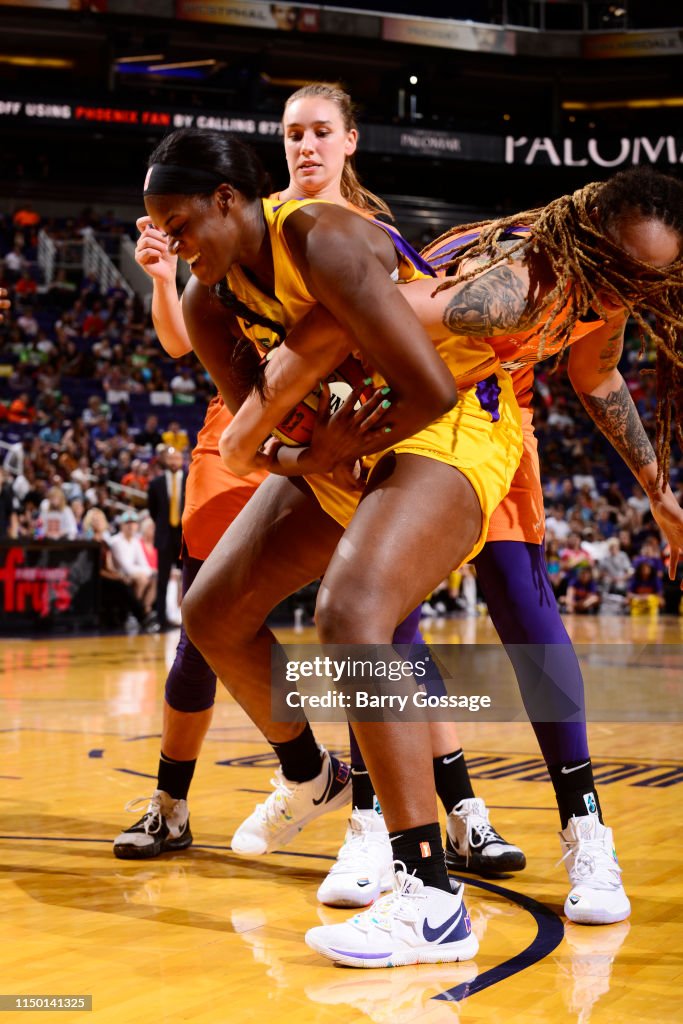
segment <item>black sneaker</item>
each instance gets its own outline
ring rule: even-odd
[[[507,842],[489,823],[489,813],[483,800],[479,798],[464,799],[449,813],[447,821],[446,864],[448,869],[456,872],[467,871],[484,874],[513,872],[521,870],[526,866],[525,854],[519,848]]]
[[[149,800],[147,810],[141,819],[128,829],[117,836],[113,844],[113,851],[116,857],[122,859],[148,859],[156,857],[163,853],[187,849],[192,843],[193,839],[189,824],[189,812],[187,801],[183,799],[175,800],[164,791],[156,790]],[[148,798],[138,798],[127,805],[126,810],[132,810],[138,805],[145,802]]]

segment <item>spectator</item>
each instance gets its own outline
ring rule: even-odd
[[[569,581],[566,596],[560,600],[560,604],[569,614],[598,614],[601,602],[601,597],[590,566],[582,565],[576,571]]]
[[[633,569],[630,558],[621,548],[618,538],[611,538],[607,543],[607,554],[599,563],[601,579],[605,593],[616,595],[624,599],[627,593],[629,581],[633,573]]]
[[[69,499],[69,505],[76,521],[77,537],[78,538],[82,537],[84,533],[83,525],[83,521],[85,513],[85,505],[82,497],[77,496]]]
[[[152,611],[156,594],[156,574],[149,566],[138,535],[138,517],[134,511],[126,511],[119,518],[120,531],[111,540],[110,547],[115,567],[121,574],[125,582],[132,585],[137,599],[142,603],[146,617]]]
[[[106,414],[103,413],[99,416],[90,432],[91,444],[93,450],[96,455],[100,455],[108,450],[109,446],[108,442],[116,436],[116,430],[111,424]]]
[[[141,459],[133,459],[130,470],[121,479],[121,483],[125,486],[133,488],[143,492],[147,492],[150,480],[149,473],[149,466]]]
[[[572,532],[567,539],[566,546],[560,552],[560,562],[562,571],[568,574],[582,566],[586,566],[590,568],[592,565],[592,559],[588,552],[583,548],[580,535],[576,532]]]
[[[181,454],[189,448],[189,438],[186,431],[182,428],[178,420],[174,420],[169,423],[168,428],[162,433],[162,441],[168,448],[172,448]]]
[[[30,403],[30,396],[28,392],[22,392],[9,405],[7,418],[10,423],[23,424],[30,424],[36,419],[36,410]]]
[[[101,420],[102,416],[107,416],[108,408],[104,406],[103,400],[100,395],[94,394],[88,397],[87,406],[82,415],[82,421],[87,426],[93,426]]]
[[[145,447],[149,447],[154,451],[162,441],[162,436],[158,428],[158,419],[156,415],[150,414],[146,419],[144,428],[136,435],[136,442],[138,446]]]
[[[599,536],[594,527],[589,524],[582,532],[581,547],[589,555],[592,565],[607,555],[607,541]]]
[[[635,615],[649,613],[656,614],[663,606],[663,583],[662,572],[654,567],[650,560],[644,559],[635,566],[633,575],[630,581],[627,599],[631,614]]]
[[[27,261],[23,254],[23,248],[21,244],[15,244],[13,250],[7,253],[4,257],[4,263],[7,277],[10,282],[16,282],[27,265]]]
[[[635,483],[632,488],[631,496],[627,500],[626,504],[631,508],[635,509],[638,514],[642,517],[646,515],[650,509],[650,502],[647,496],[639,484]]]
[[[559,546],[558,540],[554,536],[546,534],[545,551],[546,563],[551,584],[556,597],[558,597],[559,587],[563,577],[560,561]]]
[[[91,508],[85,515],[83,524],[85,535],[98,543],[100,552],[101,625],[111,628],[119,628],[125,624],[129,616],[136,620],[140,632],[147,632],[148,626],[143,606],[136,596],[133,588],[122,573],[116,569],[110,548],[111,537],[107,518],[100,508]],[[151,631],[155,631],[150,621]]]
[[[168,447],[162,455],[163,473],[150,482],[148,493],[148,501],[149,513],[155,524],[154,544],[158,554],[158,573],[156,606],[158,623],[162,632],[169,628],[166,613],[166,597],[169,579],[173,567],[178,566],[182,539],[181,520],[184,503],[186,475],[182,467],[182,454],[173,447]]]
[[[5,537],[17,538],[19,529],[19,523],[17,515],[14,509],[14,496],[11,485],[7,479],[4,470],[0,468],[0,538]]]
[[[179,372],[173,377],[170,383],[170,387],[173,392],[177,392],[184,395],[193,395],[197,387],[196,383],[192,375],[192,371],[190,367],[185,366],[180,368]]]
[[[17,318],[16,323],[20,331],[23,338],[30,340],[36,339],[40,331],[40,326],[34,314],[31,310],[27,309]]]
[[[562,505],[555,505],[546,520],[546,527],[547,533],[553,536],[557,541],[562,542],[566,541],[571,531],[568,523],[566,520],[566,512]]]
[[[155,526],[151,516],[147,515],[139,522],[140,541],[147,562],[150,568],[156,572],[158,569],[158,553],[154,545],[154,540]]]
[[[100,301],[95,301],[90,312],[85,317],[82,324],[82,332],[84,337],[90,339],[99,337],[105,332],[106,322],[102,314],[102,305]]]
[[[31,274],[30,269],[26,268],[22,272],[20,277],[15,286],[15,294],[18,300],[30,305],[33,301],[37,293],[37,283]]]
[[[63,489],[59,486],[53,486],[48,490],[46,498],[40,503],[40,516],[37,536],[51,540],[72,540],[76,538],[78,531],[76,519],[72,510],[68,505]]]

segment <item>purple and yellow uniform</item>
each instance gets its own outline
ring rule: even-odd
[[[508,490],[521,456],[522,440],[519,411],[509,374],[500,367],[500,362],[488,340],[446,336],[434,344],[460,387],[459,398],[454,408],[415,435],[390,447],[386,451],[418,454],[456,467],[466,476],[476,493],[482,510],[483,528],[477,544],[467,557],[473,557],[484,543],[490,516]],[[309,291],[289,249],[284,231],[286,218],[300,208],[318,200],[291,200],[281,204],[263,199],[264,214],[270,236],[274,268],[274,296],[265,295],[237,265],[228,272],[228,285],[238,298],[259,316],[261,323],[256,325],[238,318],[243,333],[263,352],[277,344],[318,301]],[[359,500],[359,493],[341,489],[330,476],[311,475],[307,480],[322,507],[343,526],[348,525]],[[433,272],[396,231],[387,225],[374,222],[392,238],[397,257],[397,281],[404,283],[433,276]],[[384,452],[365,459],[370,473]],[[273,324],[271,331],[263,325],[265,319]],[[384,384],[377,375],[374,383]]]

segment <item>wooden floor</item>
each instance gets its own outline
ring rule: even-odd
[[[365,972],[334,968],[303,945],[305,928],[342,919],[346,912],[319,907],[315,891],[342,840],[345,814],[341,811],[312,824],[285,852],[246,863],[228,850],[231,832],[268,790],[274,760],[238,708],[222,693],[190,796],[195,845],[185,853],[145,863],[116,861],[110,848],[113,835],[136,819],[123,814],[126,801],[152,792],[158,758],[162,685],[174,651],[176,633],[165,636],[1,641],[0,652],[1,727],[0,905],[2,909],[0,994],[84,994],[93,996],[93,1013],[64,1012],[59,1020],[156,1024],[172,1020],[217,1024],[259,1021],[331,1024],[427,1022],[431,1024],[574,1022],[581,1024],[682,1021],[683,962],[681,936],[681,802],[683,795],[682,725],[594,724],[591,745],[606,821],[613,826],[633,910],[631,921],[599,929],[566,924],[561,915],[567,887],[557,836],[557,813],[532,732],[526,724],[484,724],[462,727],[477,792],[487,799],[496,827],[525,848],[529,865],[523,873],[492,882],[473,878],[466,897],[481,948],[474,963]],[[671,644],[671,657],[682,655],[683,620],[600,618],[573,622],[576,640]],[[440,642],[494,641],[487,619],[430,624],[430,636]],[[317,728],[319,737],[338,750],[348,749],[343,726]],[[662,678],[656,667],[644,668],[638,686],[657,690]],[[680,687],[670,697],[680,705]]]

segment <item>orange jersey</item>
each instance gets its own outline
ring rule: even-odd
[[[236,517],[262,481],[267,476],[267,472],[256,472],[240,478],[229,471],[217,450],[220,437],[232,418],[218,394],[210,403],[192,455],[189,474],[186,484],[185,503],[182,520],[183,536],[188,553],[191,557],[203,560],[207,558],[229,525]]]
[[[522,409],[531,405],[535,364],[558,353],[563,343],[557,340],[543,344],[542,339],[543,329],[548,321],[548,317],[532,329],[486,338],[500,360],[502,367],[510,373],[518,403]],[[439,273],[441,267],[456,257],[458,253],[476,241],[479,235],[477,230],[453,236],[439,246],[428,247],[422,254],[430,265]],[[604,320],[597,319],[585,322],[577,322],[568,341],[569,346],[604,325]],[[528,228],[516,227],[509,230],[506,237],[521,237],[529,232]],[[551,330],[561,322],[565,314],[562,310],[552,321]]]
[[[531,405],[535,363],[558,353],[562,343],[556,340],[543,346],[541,338],[547,319],[530,330],[492,337],[487,339],[512,379],[515,395],[521,410],[524,447],[521,461],[509,492],[492,514],[486,541],[518,541],[536,544],[542,544],[545,532],[544,507],[537,442],[533,426]],[[479,232],[475,230],[452,236],[443,244],[426,249],[422,254],[438,273],[441,267],[452,260],[458,253],[477,240]],[[604,321],[599,319],[586,322],[577,322],[568,341],[570,345],[605,325]],[[510,229],[509,236],[522,235],[529,232],[528,227]],[[561,312],[552,322],[552,327],[562,321]]]

